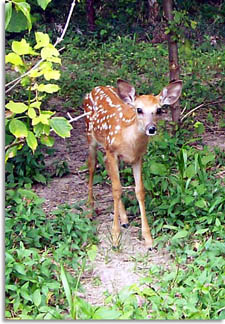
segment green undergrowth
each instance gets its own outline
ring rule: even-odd
[[[77,284],[77,277],[86,256],[87,252],[93,245],[97,243],[96,232],[96,226],[86,217],[82,210],[82,204],[66,205],[60,205],[48,215],[47,215],[42,206],[43,200],[36,195],[32,190],[24,188],[20,188],[16,190],[10,189],[6,191],[5,238],[5,252],[6,256],[5,261],[5,284],[6,296],[5,303],[6,309],[5,318],[24,319],[50,319],[59,318],[61,313],[66,311],[66,305],[62,301],[65,296],[62,283],[60,276],[60,264],[70,270],[69,279],[70,284],[74,286]]]

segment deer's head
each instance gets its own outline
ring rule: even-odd
[[[156,123],[161,110],[161,107],[165,105],[173,105],[179,98],[181,94],[182,86],[182,80],[172,81],[168,86],[164,87],[160,93],[155,96],[151,94],[149,95],[144,95],[136,96],[135,89],[131,84],[126,81],[120,79],[117,81],[118,93],[121,99],[135,110],[136,114],[136,118],[138,125],[139,130],[149,136],[156,134]]]

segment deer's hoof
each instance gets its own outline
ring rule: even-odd
[[[122,224],[122,227],[126,229],[129,227],[129,223],[125,223],[127,224]]]

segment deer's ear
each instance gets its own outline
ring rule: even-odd
[[[173,105],[179,98],[181,94],[182,88],[182,82],[181,80],[177,80],[172,82],[160,92],[159,97],[160,95],[160,104],[163,105]]]
[[[130,105],[133,105],[135,98],[135,88],[130,84],[128,82],[121,79],[118,79],[117,82],[118,93],[120,98],[126,103]]]

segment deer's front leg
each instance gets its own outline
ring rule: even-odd
[[[119,214],[120,202],[122,191],[119,175],[118,162],[117,158],[114,154],[109,152],[110,151],[106,151],[106,162],[107,170],[111,179],[112,185],[112,191],[114,202],[114,217],[112,229],[113,247],[117,247],[119,243],[120,231]]]
[[[150,233],[150,229],[148,223],[145,210],[145,201],[144,203],[145,197],[145,193],[142,178],[142,161],[141,158],[138,162],[133,165],[133,172],[135,180],[135,189],[137,200],[138,200],[141,214],[142,234],[143,238],[145,239],[145,243],[148,248],[151,249],[153,244],[153,241]]]

